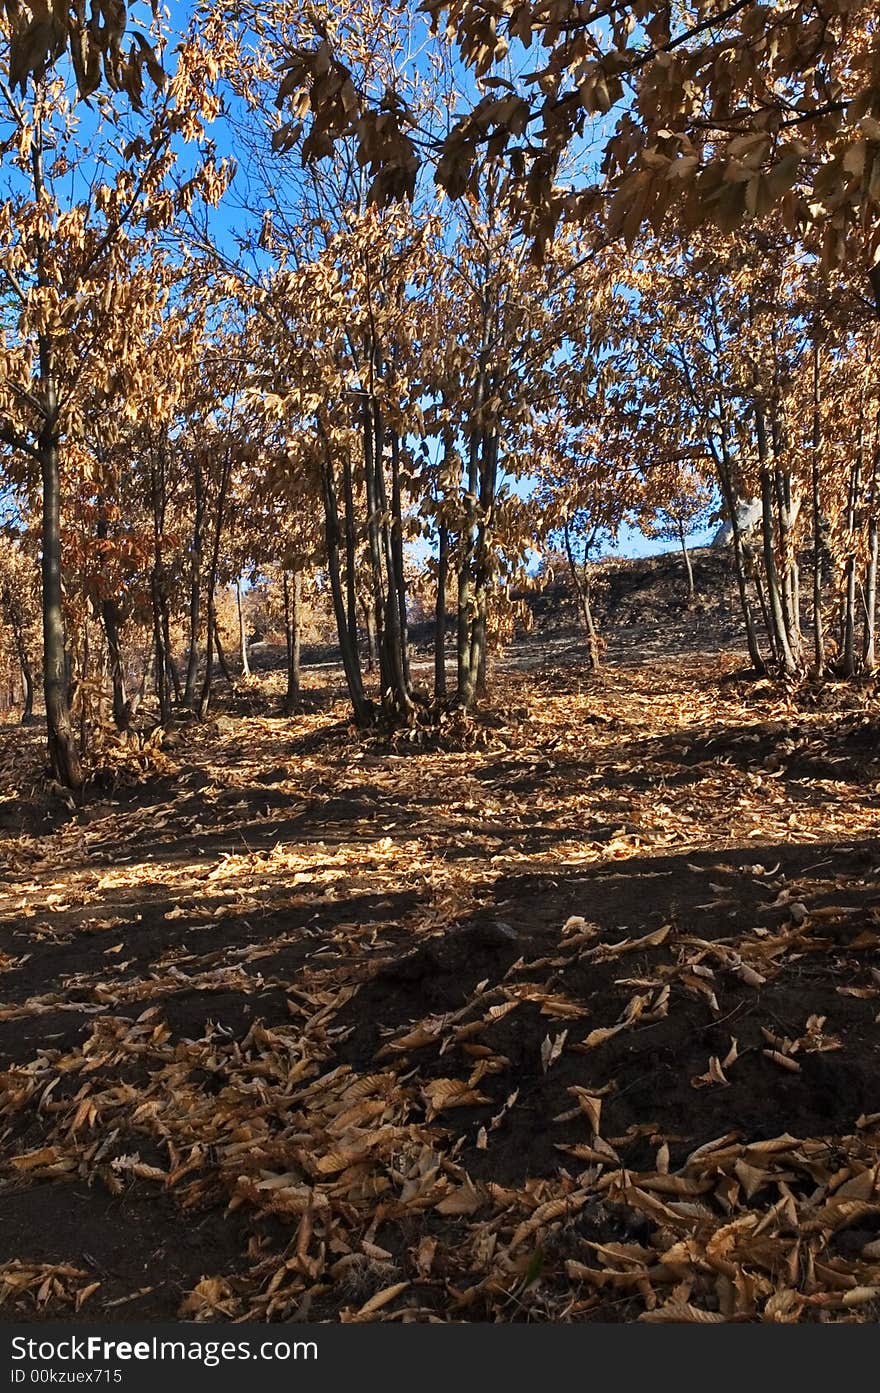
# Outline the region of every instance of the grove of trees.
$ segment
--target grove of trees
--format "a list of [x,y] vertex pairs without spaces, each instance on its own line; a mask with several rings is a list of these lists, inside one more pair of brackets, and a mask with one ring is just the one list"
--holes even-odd
[[[873,5],[852,0],[677,6],[646,1],[544,6],[488,0],[419,5],[349,0],[330,6],[202,4],[182,34],[118,4],[82,8],[39,0],[3,6],[0,185],[0,677],[30,719],[41,690],[53,777],[73,793],[83,785],[103,722],[125,731],[146,695],[166,723],[177,708],[208,714],[217,667],[228,666],[217,610],[238,586],[241,661],[248,666],[241,587],[264,591],[287,636],[289,704],[298,700],[302,594],[317,583],[329,597],[354,722],[415,724],[474,707],[489,682],[488,649],[512,615],[512,590],[542,547],[561,549],[573,571],[593,668],[602,650],[589,598],[591,550],[629,519],[681,546],[717,501],[730,522],[743,625],[753,670],[795,679],[875,673],[880,509],[880,37]],[[409,634],[415,588],[437,622],[432,686],[414,676]],[[760,525],[749,533],[736,524],[739,503],[759,499]]]

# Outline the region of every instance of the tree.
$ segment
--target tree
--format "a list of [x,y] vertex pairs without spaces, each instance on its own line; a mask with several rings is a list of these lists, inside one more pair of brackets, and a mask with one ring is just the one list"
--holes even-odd
[[150,111],[150,125],[127,141],[118,141],[102,120],[95,131],[85,131],[62,77],[20,75],[21,97],[0,86],[6,118],[14,128],[14,148],[3,167],[6,189],[0,212],[0,273],[15,300],[15,317],[7,316],[2,343],[4,378],[0,391],[0,435],[7,446],[38,469],[42,496],[43,667],[49,753],[55,777],[67,788],[79,789],[83,776],[70,714],[63,606],[62,505],[63,460],[69,444],[82,436],[85,404],[93,411],[126,401],[129,379],[136,374],[142,343],[166,302],[166,282],[155,260],[139,279],[131,266],[143,265],[142,246],[172,221],[176,208],[202,193],[215,198],[223,187],[223,174],[210,157],[174,195],[169,183],[177,138],[200,126],[200,105],[183,50],[177,76]]
[[[676,541],[681,548],[686,568],[688,588],[688,603],[692,603],[695,597],[694,574],[687,543],[689,537],[707,523],[714,504],[713,492],[691,466],[679,466],[671,480],[661,485],[662,502],[656,503],[640,523],[645,535],[665,541]],[[653,491],[658,482],[653,479],[648,482]]]

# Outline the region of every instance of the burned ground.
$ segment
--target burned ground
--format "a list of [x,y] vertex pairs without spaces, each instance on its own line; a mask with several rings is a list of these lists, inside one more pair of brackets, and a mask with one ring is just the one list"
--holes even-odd
[[858,1320],[876,1317],[880,1278],[878,1012],[880,731],[872,693],[828,702],[739,679],[743,654],[721,626],[644,667],[628,660],[656,631],[653,617],[612,642],[606,674],[589,681],[566,623],[542,625],[498,661],[491,710],[425,739],[354,735],[331,667],[312,671],[313,699],[291,718],[273,714],[272,675],[256,677],[213,722],[180,724],[164,747],[139,755],[79,811],[48,804],[40,790],[40,732],[2,728],[0,750],[7,797],[0,808],[0,1193],[0,1310],[15,1317],[475,1320]]

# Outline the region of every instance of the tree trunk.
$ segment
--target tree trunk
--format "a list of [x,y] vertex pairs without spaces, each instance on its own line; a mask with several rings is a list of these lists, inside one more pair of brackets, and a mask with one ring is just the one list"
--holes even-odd
[[155,576],[152,590],[153,618],[154,669],[156,695],[159,707],[160,722],[164,725],[171,719],[171,708],[164,637],[161,619],[161,604],[158,580]]
[[25,644],[16,636],[16,648],[22,677],[23,699],[23,708],[20,723],[24,725],[30,725],[33,721],[34,687],[33,673]]
[[862,428],[860,424],[856,455],[850,474],[847,504],[847,531],[849,546],[845,572],[845,595],[842,628],[842,674],[847,677],[853,677],[856,672],[855,638],[856,580],[856,530],[857,510],[861,489],[862,455],[864,442]]
[[762,538],[768,602],[770,617],[780,663],[786,675],[793,676],[797,674],[797,666],[791,646],[775,554],[773,523],[773,481],[768,456],[765,422],[762,409],[756,406],[755,415],[760,474],[762,509]]
[[[587,637],[588,660],[590,671],[596,673],[600,668],[599,636],[592,611],[589,576],[587,570],[589,552],[592,542],[588,540],[585,544],[582,574],[578,569],[570,536],[570,526],[567,519],[563,527],[563,532],[566,554],[575,595],[581,612]],[[596,535],[595,530],[593,534],[594,540]]]
[[[67,683],[67,660],[63,622],[60,517],[59,405],[55,375],[53,345],[50,333],[42,333],[37,339],[40,387],[42,391],[42,421],[36,449],[42,477],[42,564],[43,676],[48,748],[52,772],[60,784],[76,792],[82,787],[83,773],[72,722]],[[30,151],[34,198],[39,203],[45,194],[42,123],[38,117],[32,135]],[[41,288],[48,284],[43,239],[39,234],[36,239],[37,282]]]
[[194,480],[194,499],[195,503],[191,555],[189,619],[190,636],[183,701],[186,706],[193,708],[195,703],[195,692],[198,673],[198,646],[201,599],[201,570],[205,498],[204,493],[204,483],[200,466],[196,462]]
[[284,572],[283,583],[285,618],[285,630],[287,661],[287,681],[286,704],[290,710],[299,699],[301,683],[301,615],[302,573],[298,568],[293,571],[293,583],[291,588],[288,572]]
[[371,596],[360,602],[364,618],[364,627],[366,636],[367,656],[367,670],[371,675],[375,672],[377,660],[377,644],[375,610]]
[[821,430],[820,405],[820,352],[818,343],[814,340],[813,347],[813,404],[811,463],[813,553],[813,575],[812,579],[814,644],[815,663],[817,675],[821,676],[825,670],[826,660],[822,604],[822,538],[820,460]]
[[[60,478],[58,445],[53,429],[44,431],[39,448],[43,487],[42,534],[42,560],[43,674],[48,744],[53,775],[60,784],[74,791],[81,789],[83,779],[82,768],[71,717],[67,684],[67,665],[64,636],[62,602],[60,519]],[[55,395],[51,381],[47,381],[46,388],[54,407]]]
[[876,645],[876,613],[878,558],[880,554],[880,536],[876,517],[872,517],[869,526],[869,553],[865,585],[865,624],[863,654],[864,672],[872,674],[877,670]]
[[878,524],[878,474],[880,470],[880,412],[874,423],[874,432],[869,504],[868,539],[868,561],[866,572],[864,600],[865,616],[863,651],[863,670],[872,675],[877,669],[876,646],[876,615],[878,560],[880,556],[880,528]]
[[112,697],[113,720],[117,728],[121,731],[127,728],[130,718],[130,709],[125,688],[124,671],[119,638],[118,607],[112,599],[104,599],[101,603],[101,613],[108,651]]
[[233,681],[231,669],[227,660],[221,639],[218,623],[215,610],[212,620],[214,632],[214,640],[216,653],[221,672],[225,681],[231,685]]
[[90,675],[91,657],[88,616],[86,616],[83,627],[82,648],[82,654],[78,686],[79,694],[79,746],[81,756],[85,754],[88,742],[89,715],[88,688],[88,683]]
[[736,576],[748,649],[754,672],[761,675],[766,669],[759,645],[748,592],[748,571],[744,542],[737,515],[736,494],[733,481],[732,463],[729,452],[726,415],[723,404],[718,401],[721,432],[720,450],[710,435],[709,442],[710,450],[714,459],[722,494],[731,524]]
[[152,671],[155,665],[155,644],[151,641],[144,655],[141,678],[138,689],[131,700],[131,707],[132,719],[136,714],[144,699]]
[[398,621],[397,626],[397,641],[399,648],[399,666],[404,690],[409,695],[411,683],[409,659],[407,602],[407,594],[404,564],[402,497],[400,478],[400,440],[396,431],[391,433],[391,465],[392,487],[391,523],[389,531],[389,542],[392,579],[396,593]]
[[[120,607],[117,599],[108,595],[101,599],[99,608],[107,646],[112,692],[112,707],[114,724],[120,731],[127,728],[130,717],[130,709],[127,699],[120,642]],[[109,527],[105,505],[102,500],[97,527],[97,536],[100,541],[106,540],[109,534]]]
[[181,683],[173,653],[170,634],[170,617],[167,597],[163,592],[160,596],[160,608],[167,675],[174,693],[175,702],[180,706],[182,695]]
[[198,706],[198,714],[202,720],[206,719],[209,712],[213,686],[214,664],[214,646],[216,631],[213,614],[209,603],[205,656],[205,668]]
[[[28,725],[33,722],[34,684],[33,670],[27,648],[24,617],[18,609],[17,604],[11,593],[3,593],[3,599],[7,619],[12,631],[15,650],[21,674],[22,696],[23,709],[19,724]],[[15,695],[11,694],[11,702],[15,702]]]
[[[350,642],[357,650],[358,638],[357,605],[356,540],[355,509],[351,456],[346,452],[343,464],[343,494],[345,537],[345,565],[346,611]],[[370,672],[374,660],[370,654]]]
[[457,703],[461,704],[462,696],[467,684],[469,661],[471,625],[470,523],[459,539],[456,633],[457,685]]
[[340,573],[340,531],[336,491],[336,482],[329,440],[319,425],[323,448],[323,456],[321,474],[324,499],[327,564],[341,656],[356,724],[364,729],[372,723],[373,707],[364,690],[356,639],[352,639]]
[[236,596],[242,673],[243,677],[250,677],[251,673],[248,655],[248,648],[243,609],[240,581],[236,581]]
[[365,474],[367,487],[368,530],[379,655],[382,702],[395,717],[406,716],[412,709],[407,669],[405,629],[401,622],[401,609],[405,615],[405,594],[395,562],[395,549],[385,484],[385,430],[379,402],[372,396],[365,399],[363,429]]
[[695,598],[695,589],[693,569],[689,552],[687,545],[685,532],[683,527],[679,525],[679,539],[686,567],[688,586],[688,605],[692,604]]
[[209,712],[213,679],[213,660],[215,649],[226,680],[232,682],[220,642],[216,614],[216,593],[227,490],[231,473],[232,463],[231,447],[226,449],[217,493],[216,510],[207,592],[207,637],[206,670],[199,702],[199,716],[204,720]]
[[449,537],[447,527],[441,522],[439,532],[438,573],[435,613],[434,670],[434,693],[436,702],[445,702],[447,693],[445,652],[446,644],[446,615],[449,554]]
[[485,350],[481,350],[481,364],[475,384],[472,408],[472,427],[469,435],[466,486],[464,502],[465,519],[458,542],[457,681],[456,704],[467,711],[473,700],[471,665],[472,637],[476,596],[474,592],[476,553],[476,496],[480,475],[481,453],[485,443],[485,433],[477,427],[486,394]]

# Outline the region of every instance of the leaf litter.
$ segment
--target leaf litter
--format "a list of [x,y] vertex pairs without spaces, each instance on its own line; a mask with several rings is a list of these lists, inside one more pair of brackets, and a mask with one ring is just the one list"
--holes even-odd
[[[224,1320],[424,1320],[868,1321],[880,1312],[880,1116],[878,1098],[877,730],[868,716],[799,709],[791,697],[738,688],[727,654],[582,685],[572,674],[499,676],[501,703],[480,726],[432,745],[351,735],[333,706],[285,720],[253,714],[187,729],[152,773],[129,760],[112,797],[0,839],[0,1147],[0,1307],[6,1315]],[[0,730],[3,781],[20,791],[36,748]]]

